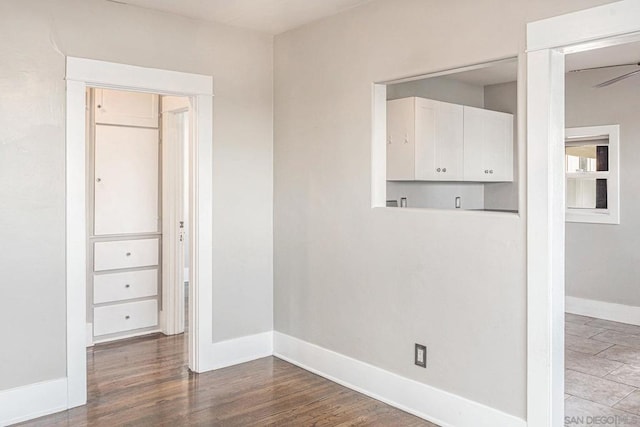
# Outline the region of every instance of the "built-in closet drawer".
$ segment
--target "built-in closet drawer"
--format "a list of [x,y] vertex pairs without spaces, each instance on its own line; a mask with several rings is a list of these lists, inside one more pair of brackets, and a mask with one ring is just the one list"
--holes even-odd
[[141,267],[158,265],[159,245],[159,239],[153,239],[129,240],[118,241],[100,242],[94,243],[94,271],[100,271],[116,269]]
[[94,282],[93,300],[94,304],[98,304],[131,299],[155,296],[158,292],[158,273],[157,269],[151,269],[149,270],[143,270],[127,272],[94,275]]
[[157,299],[118,304],[94,308],[94,336],[98,336],[154,326],[158,324],[158,314]]

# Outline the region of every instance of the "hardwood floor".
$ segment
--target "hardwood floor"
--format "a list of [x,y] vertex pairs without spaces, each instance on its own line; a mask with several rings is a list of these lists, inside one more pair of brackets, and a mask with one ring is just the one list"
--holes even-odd
[[274,357],[270,357],[203,374],[192,374],[186,367],[186,335],[169,337],[155,335],[101,345],[88,349],[88,405],[20,424],[24,426],[177,426],[191,425],[208,426],[356,426],[362,425],[397,426],[436,426],[430,423],[320,377]]

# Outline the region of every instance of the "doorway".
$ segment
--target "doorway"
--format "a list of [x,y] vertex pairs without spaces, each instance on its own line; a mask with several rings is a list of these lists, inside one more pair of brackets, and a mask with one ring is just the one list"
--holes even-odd
[[187,151],[191,140],[191,105],[189,98],[100,88],[87,88],[87,213],[87,252],[89,259],[87,273],[87,305],[88,345],[98,344],[161,332],[166,335],[181,334],[185,329],[186,294],[185,285],[188,281],[188,262],[185,258],[188,244],[188,197],[189,167]]
[[527,186],[527,246],[528,328],[527,419],[530,426],[559,426],[564,424],[564,390],[565,230],[565,116],[564,111],[565,55],[633,42],[640,40],[640,23],[635,19],[640,13],[640,2],[625,0],[618,2],[527,24],[528,99],[527,104]]
[[618,417],[620,425],[640,423],[639,384],[636,367],[640,359],[640,294],[637,289],[638,266],[633,236],[640,230],[640,207],[635,196],[639,190],[635,161],[640,147],[635,143],[640,132],[637,120],[640,92],[640,43],[627,43],[565,55],[565,190],[566,196],[565,237],[565,420],[574,425],[588,417]]
[[86,192],[86,126],[85,111],[87,87],[114,89],[188,97],[193,111],[192,136],[189,148],[189,228],[188,232],[189,252],[189,291],[192,308],[189,314],[189,369],[200,373],[202,359],[212,340],[212,110],[213,82],[210,76],[199,75],[68,57],[66,72],[67,87],[66,190],[67,328],[67,408],[84,405],[87,398],[86,358],[85,348],[86,342],[86,275],[88,258],[86,249],[87,227]]

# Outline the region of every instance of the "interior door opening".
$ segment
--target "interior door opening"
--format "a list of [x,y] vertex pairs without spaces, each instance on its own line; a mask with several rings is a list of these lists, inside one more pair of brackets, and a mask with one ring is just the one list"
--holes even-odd
[[633,42],[565,55],[564,107],[564,200],[565,218],[564,249],[565,289],[564,383],[565,425],[578,425],[585,420],[616,416],[620,424],[640,422],[639,384],[629,372],[636,372],[640,354],[637,344],[640,333],[640,295],[637,291],[637,265],[633,243],[630,239],[640,228],[640,206],[635,195],[638,187],[633,160],[640,155],[640,147],[635,143],[640,135],[640,129],[637,125],[637,100],[640,96],[640,42]]
[[188,292],[190,258],[189,253],[189,187],[190,167],[189,148],[192,138],[193,111],[190,98],[96,87],[87,89],[87,114],[86,118],[87,140],[87,341],[91,345],[161,332],[166,335],[184,334],[189,305]]

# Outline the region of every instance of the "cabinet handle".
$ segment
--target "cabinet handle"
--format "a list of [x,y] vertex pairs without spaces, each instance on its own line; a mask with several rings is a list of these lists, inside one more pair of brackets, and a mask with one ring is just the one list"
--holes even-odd
[[130,284],[125,284],[125,288],[130,288]]
[[392,143],[392,139],[390,136],[388,140],[388,145],[391,145]]
[[97,183],[101,182],[101,178],[96,178],[96,182],[99,182]]
[[126,320],[130,319],[130,317],[131,316],[127,315],[125,317]]
[[131,252],[127,252],[126,254],[127,258],[129,256],[131,256]]
[[487,170],[485,170],[484,173],[487,174],[490,172]]
[[447,169],[445,168],[444,167],[442,171],[446,173]]
[[489,173],[492,174],[493,174],[493,170],[490,170]]
[[436,170],[437,172],[441,172],[441,168],[437,168]]

